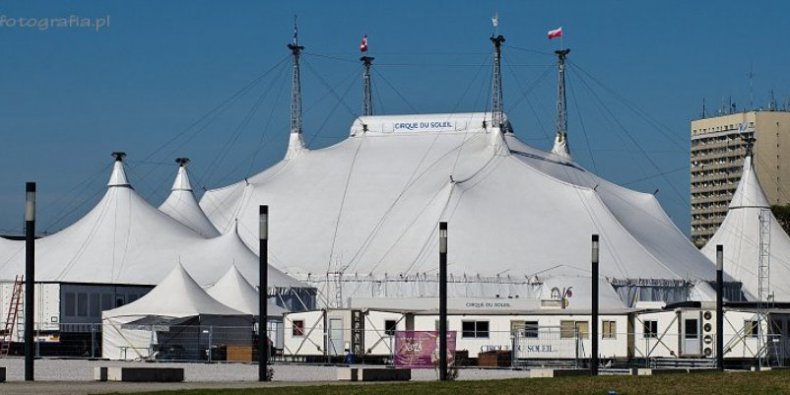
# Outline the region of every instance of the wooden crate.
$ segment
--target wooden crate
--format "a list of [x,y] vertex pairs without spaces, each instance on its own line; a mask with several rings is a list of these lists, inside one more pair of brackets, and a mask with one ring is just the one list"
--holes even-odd
[[480,353],[478,356],[478,366],[491,367],[501,367],[510,366],[511,362],[511,356],[510,351],[487,351],[489,352]]
[[253,356],[253,349],[251,345],[227,345],[226,350],[227,354],[227,361],[232,362],[252,362]]

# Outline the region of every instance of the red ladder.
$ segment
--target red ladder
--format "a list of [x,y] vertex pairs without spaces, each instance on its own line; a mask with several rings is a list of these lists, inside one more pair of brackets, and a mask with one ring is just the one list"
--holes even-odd
[[2,333],[3,337],[0,341],[0,358],[7,356],[11,347],[13,332],[16,326],[24,281],[24,277],[20,275],[15,277],[14,285],[9,305],[4,329]]

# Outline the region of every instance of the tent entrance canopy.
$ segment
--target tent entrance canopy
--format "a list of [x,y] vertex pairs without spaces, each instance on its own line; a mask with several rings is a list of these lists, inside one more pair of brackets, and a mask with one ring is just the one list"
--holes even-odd
[[138,330],[149,330],[159,332],[168,332],[172,326],[177,326],[194,325],[199,321],[197,316],[185,317],[171,317],[153,316],[149,315],[137,320],[132,321],[121,325],[121,329]]

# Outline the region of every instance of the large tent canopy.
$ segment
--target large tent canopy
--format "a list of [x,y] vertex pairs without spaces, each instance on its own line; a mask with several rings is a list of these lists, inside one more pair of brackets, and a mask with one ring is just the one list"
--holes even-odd
[[760,184],[753,167],[753,158],[749,155],[744,161],[741,179],[729,207],[727,215],[717,231],[701,251],[711,260],[716,261],[716,245],[723,245],[724,271],[742,283],[744,290],[750,299],[758,300],[758,271],[760,263],[761,240],[761,224],[760,215],[764,215],[766,230],[763,242],[767,252],[764,258],[769,269],[768,288],[769,292],[774,294],[774,301],[790,302],[790,288],[786,280],[790,275],[790,238],[771,212],[769,202]]
[[492,113],[363,116],[356,120],[346,141],[318,150],[289,148],[289,155],[271,168],[237,183],[206,192],[199,203],[214,225],[223,232],[237,225],[242,240],[253,249],[257,244],[258,204],[270,205],[270,255],[275,263],[297,278],[319,285],[328,302],[337,296],[427,296],[435,293],[438,249],[437,225],[441,220],[449,223],[449,272],[451,276],[451,294],[458,296],[523,295],[552,268],[589,271],[591,234],[601,235],[601,274],[607,278],[624,300],[686,300],[692,283],[714,280],[714,267],[672,223],[653,195],[629,190],[605,181],[564,156],[540,151],[517,140],[507,122],[504,128],[491,127]]
[[[97,205],[78,221],[60,232],[36,240],[36,281],[105,284],[156,285],[180,262],[199,283],[205,285],[213,284],[234,265],[248,282],[257,287],[259,278],[259,259],[240,239],[238,233],[231,229],[224,234],[208,239],[150,205],[132,187],[127,178],[122,159],[120,154],[114,164],[106,193]],[[24,242],[0,239],[0,279],[11,280],[24,272]],[[284,294],[292,291],[307,293],[298,297],[310,307],[309,294],[314,292],[309,287],[269,265],[269,294]],[[187,186],[186,173],[180,173],[175,185]]]

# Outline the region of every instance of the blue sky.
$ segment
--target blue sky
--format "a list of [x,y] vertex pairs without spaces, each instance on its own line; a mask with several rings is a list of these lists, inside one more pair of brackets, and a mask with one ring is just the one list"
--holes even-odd
[[[39,230],[55,231],[68,225],[89,209],[103,193],[111,162],[110,151],[127,151],[129,175],[134,187],[155,205],[164,200],[175,172],[175,156],[191,156],[194,184],[210,188],[222,186],[263,169],[281,158],[287,144],[289,79],[287,58],[294,13],[299,17],[300,42],[307,47],[303,75],[305,133],[312,149],[342,141],[361,106],[359,39],[368,33],[371,56],[375,56],[374,93],[377,113],[443,112],[485,110],[489,104],[491,16],[498,11],[501,33],[507,37],[503,70],[506,110],[520,138],[540,148],[549,148],[555,115],[556,77],[553,66],[558,41],[547,41],[546,30],[564,27],[564,44],[572,49],[569,74],[570,140],[576,161],[613,181],[644,192],[659,190],[658,199],[682,231],[689,229],[688,177],[689,121],[700,114],[703,96],[710,113],[731,97],[740,109],[751,105],[748,72],[752,71],[754,107],[766,106],[772,88],[778,101],[790,96],[790,23],[790,3],[779,1],[736,2],[644,1],[498,1],[492,2],[428,1],[286,1],[164,1],[1,1],[0,6],[0,172],[0,233],[22,231],[24,181],[39,182]],[[109,17],[109,25],[101,29],[9,26],[9,18],[68,18],[73,15],[92,19]]]

